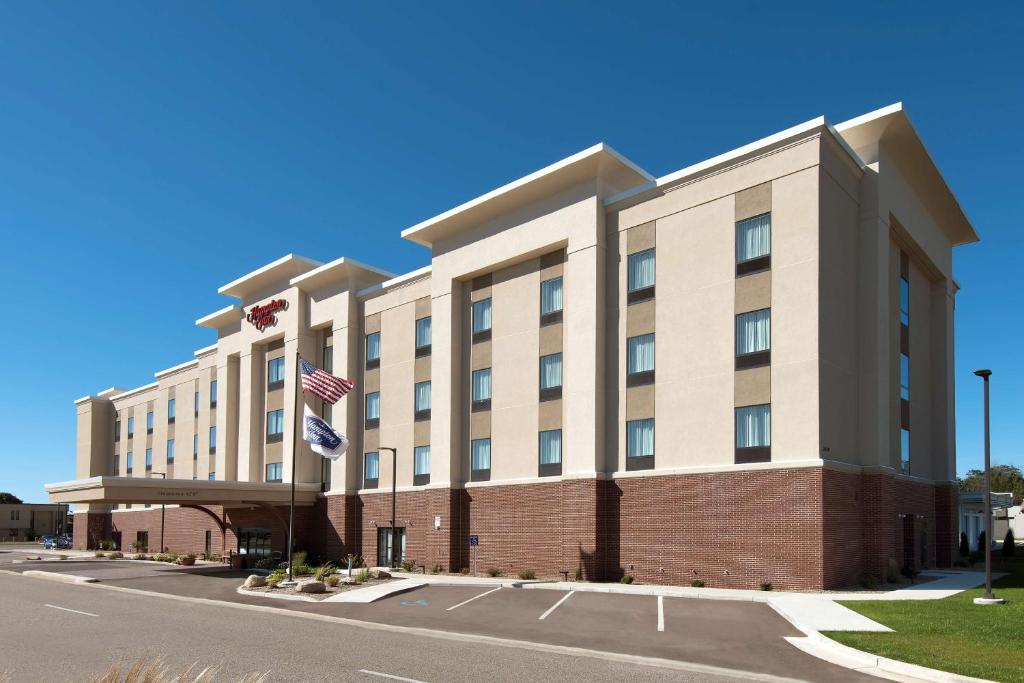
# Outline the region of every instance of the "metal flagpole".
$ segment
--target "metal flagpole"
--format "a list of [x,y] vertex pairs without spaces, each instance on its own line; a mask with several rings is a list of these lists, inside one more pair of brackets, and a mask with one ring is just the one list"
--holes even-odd
[[299,416],[298,407],[299,389],[301,385],[300,366],[300,353],[296,350],[295,363],[295,398],[293,402],[293,407],[295,414],[295,420],[293,424],[292,455],[289,520],[288,533],[288,583],[294,582],[292,569],[293,549],[293,538],[296,470],[297,433],[299,425],[299,420],[304,418]]

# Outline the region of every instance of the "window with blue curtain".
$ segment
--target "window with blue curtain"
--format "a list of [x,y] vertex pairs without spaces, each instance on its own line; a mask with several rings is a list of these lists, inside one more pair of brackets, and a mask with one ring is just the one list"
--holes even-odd
[[283,478],[283,463],[268,463],[266,466],[266,482],[281,482]]
[[147,412],[146,421],[147,433],[151,433],[153,431],[154,423],[154,413],[151,411]]
[[127,472],[131,473],[133,469],[133,454],[130,450],[126,454],[126,462]]
[[214,471],[210,471],[208,476],[208,480],[212,480],[210,481],[216,480],[216,472]]
[[736,245],[738,263],[769,255],[771,250],[771,214],[767,213],[737,222]]
[[628,255],[628,291],[632,292],[655,286],[655,248]]
[[491,439],[489,438],[471,440],[471,448],[472,470],[489,470],[491,466]]
[[167,459],[168,463],[173,463],[175,456],[175,439],[168,439],[166,443],[166,449]]
[[654,371],[655,367],[655,335],[652,333],[629,338],[627,342],[627,372],[631,374]]
[[414,475],[425,475],[430,474],[430,445],[414,447]]
[[540,389],[546,389],[553,388],[562,386],[562,353],[558,353],[540,357]]
[[909,473],[910,467],[910,433],[909,429],[903,428],[901,432],[900,450],[901,456],[901,471],[905,474]]
[[218,380],[212,380],[210,383],[210,403],[211,407],[217,405]]
[[548,430],[539,433],[539,460],[541,465],[561,464],[562,460],[562,447],[561,430]]
[[491,400],[491,368],[485,368],[478,370],[472,372],[472,400],[475,401]]
[[193,441],[193,457],[195,460],[198,456],[199,448],[199,438],[198,434],[194,434]]
[[379,413],[380,405],[380,396],[379,392],[373,392],[366,395],[366,419],[379,419],[380,415]]
[[742,355],[770,350],[770,309],[763,309],[742,314],[736,316],[736,355]]
[[492,314],[491,299],[489,298],[474,303],[472,307],[472,331],[475,333],[490,330],[492,325]]
[[152,448],[146,448],[145,453],[145,465],[147,470],[152,468],[152,464],[153,460],[152,455]]
[[267,412],[267,435],[270,436],[282,435],[284,428],[284,411],[282,409]]
[[285,359],[282,355],[282,357],[272,359],[268,361],[268,385],[283,384],[285,377]]
[[419,349],[431,346],[432,342],[432,317],[426,317],[416,320],[415,326],[415,348]]
[[909,325],[909,283],[906,278],[900,277],[900,320],[903,325]]
[[414,410],[417,412],[431,410],[431,381],[425,381],[414,384],[414,401],[415,405]]
[[541,282],[541,316],[563,310],[563,277],[558,277]]
[[370,480],[375,480],[379,479],[379,456],[378,452],[369,452],[365,454],[364,471],[364,478]]
[[134,417],[132,416],[128,418],[128,435],[129,437],[133,436],[134,432]]
[[216,426],[211,426],[209,429],[209,448],[212,452],[216,447],[216,442],[217,438],[216,431]]
[[380,360],[380,332],[376,332],[366,336],[366,360]]
[[645,457],[654,455],[654,418],[649,418],[637,420],[627,421],[627,457]]
[[736,408],[736,448],[766,447],[770,446],[771,427],[770,412],[770,405],[766,404]]
[[909,400],[909,357],[905,354],[900,354],[900,391],[901,399]]
[[174,421],[175,417],[175,403],[176,403],[175,399],[169,399],[167,405],[167,415],[169,421]]

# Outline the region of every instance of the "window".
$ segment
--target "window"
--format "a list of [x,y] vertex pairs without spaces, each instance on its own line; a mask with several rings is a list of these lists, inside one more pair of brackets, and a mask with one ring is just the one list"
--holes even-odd
[[742,275],[770,268],[771,234],[771,214],[767,213],[737,222],[736,227],[736,275]]
[[561,398],[562,394],[562,353],[558,353],[540,357],[540,371],[539,384],[540,390],[539,401],[545,401]]
[[132,474],[133,470],[133,453],[129,450],[126,455],[126,462],[127,474]]
[[199,413],[199,407],[200,403],[199,392],[195,390],[194,395],[194,416],[198,417]]
[[114,441],[116,442],[120,441],[121,425],[121,421],[120,416],[115,417],[114,430]]
[[377,488],[379,479],[379,456],[378,452],[369,452],[364,455],[364,488]]
[[432,340],[432,317],[427,317],[416,320],[415,325],[415,357],[423,357],[431,354]]
[[145,467],[146,471],[152,471],[152,448],[145,448]]
[[285,356],[271,359],[268,362],[267,376],[268,378],[268,390],[283,388],[285,376]]
[[763,309],[736,315],[736,358],[735,365],[736,369],[742,369],[766,365],[770,363],[770,309]]
[[216,425],[209,427],[209,453],[212,454],[216,452],[216,440],[217,442]]
[[376,332],[366,336],[366,359],[365,368],[370,369],[379,367],[380,363],[380,332]]
[[425,446],[417,446],[414,450],[414,485],[424,485],[429,483],[430,475],[430,445]]
[[472,371],[472,411],[475,412],[485,410],[489,410],[491,406],[491,369],[488,368]]
[[114,476],[118,476],[120,472],[120,457],[118,454],[114,454],[113,467],[113,472]]
[[491,299],[487,298],[473,303],[472,310],[472,341],[476,342],[489,340],[491,338],[492,318],[492,306]]
[[902,472],[908,473],[910,465],[909,435],[910,425],[910,377],[909,316],[909,257],[906,253],[901,251],[899,255],[899,324],[900,335],[899,342],[900,411],[899,415],[901,432],[900,451],[900,467]]
[[561,430],[552,430],[539,432],[539,476],[551,476],[560,475],[562,470]]
[[735,462],[741,464],[770,461],[770,438],[771,432],[770,405],[766,404],[735,408],[736,447]]
[[904,427],[901,431],[900,453],[901,455],[901,472],[908,475],[910,471],[910,430]]
[[216,408],[217,404],[217,396],[218,384],[217,380],[211,380],[210,385],[210,408]]
[[266,482],[282,482],[283,478],[283,463],[268,463],[266,466]]
[[199,437],[197,433],[193,436],[193,459],[196,460],[198,459],[199,447]]
[[541,297],[540,306],[541,317],[540,322],[541,325],[553,324],[562,321],[563,301],[563,281],[562,277],[557,277],[541,282],[540,293]]
[[379,426],[380,410],[380,397],[379,392],[367,393],[365,400],[365,429],[375,428]]
[[167,405],[167,418],[169,424],[175,422],[175,399],[169,399]]
[[324,346],[322,353],[323,357],[323,369],[329,373],[333,373],[333,345]]
[[212,480],[211,481],[216,479],[216,472],[214,471],[210,471],[208,476],[208,480]]
[[654,248],[628,255],[627,262],[627,303],[630,304],[642,301],[653,299],[655,295],[655,250]]
[[654,469],[654,433],[655,427],[653,418],[636,420],[627,421],[626,440],[627,438],[626,467],[627,471]]
[[430,419],[431,413],[431,381],[425,381],[414,384],[414,402],[415,420],[426,420]]
[[20,520],[20,510],[11,510],[10,515],[12,521],[16,521]]
[[627,338],[627,387],[651,384],[655,382],[655,337],[653,333]]
[[152,411],[148,411],[146,417],[146,428],[147,434],[152,434],[154,427],[154,414]]
[[491,442],[490,438],[472,440],[471,445],[471,481],[486,481],[490,479],[491,459]]
[[128,437],[131,438],[134,433],[134,417],[130,416],[128,419]]
[[905,354],[900,354],[900,396],[902,400],[909,400],[909,357]]
[[900,281],[900,321],[902,325],[909,325],[909,280],[905,277],[901,276]]
[[284,413],[283,409],[276,410],[267,412],[266,439],[267,443],[281,442],[283,440],[284,420]]
[[173,464],[175,456],[175,439],[168,439],[166,445],[167,462],[170,464]]

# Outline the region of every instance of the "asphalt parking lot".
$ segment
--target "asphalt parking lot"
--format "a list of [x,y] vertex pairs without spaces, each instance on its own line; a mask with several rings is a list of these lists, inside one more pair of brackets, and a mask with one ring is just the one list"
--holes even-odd
[[259,605],[366,621],[582,648],[600,651],[676,660],[813,681],[868,681],[871,677],[830,664],[799,651],[782,638],[803,635],[767,605],[758,603],[555,590],[466,586],[452,587],[426,586],[367,604],[301,602],[240,595],[235,591],[248,572],[209,570],[183,570],[173,565],[85,559],[23,563],[3,568],[19,570],[36,569],[95,577],[103,584],[156,592]]

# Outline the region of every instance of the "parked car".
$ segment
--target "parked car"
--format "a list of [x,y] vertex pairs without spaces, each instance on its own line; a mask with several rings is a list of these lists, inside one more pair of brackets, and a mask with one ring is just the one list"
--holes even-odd
[[51,537],[48,541],[44,543],[44,549],[69,549],[73,546],[69,538],[61,536],[63,537]]
[[45,535],[39,538],[39,542],[45,546],[48,543],[52,542],[57,539],[55,535]]

